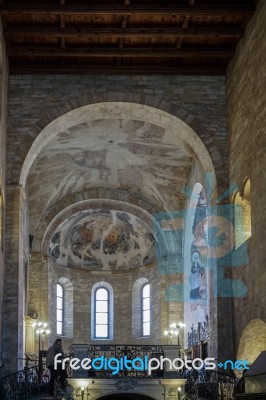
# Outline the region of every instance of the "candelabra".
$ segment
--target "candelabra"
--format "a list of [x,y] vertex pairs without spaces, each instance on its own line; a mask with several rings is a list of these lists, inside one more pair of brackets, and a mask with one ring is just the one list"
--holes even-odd
[[35,330],[35,332],[38,337],[38,355],[39,375],[39,379],[41,379],[41,372],[42,368],[41,367],[42,362],[41,351],[41,337],[42,339],[42,350],[44,350],[44,338],[46,334],[48,336],[51,332],[52,331],[48,328],[48,324],[47,322],[43,322],[39,321],[33,323],[32,326]]
[[177,323],[172,323],[170,326],[170,330],[168,330],[164,331],[164,335],[168,337],[170,337],[171,342],[171,346],[173,344],[172,342],[172,338],[175,337],[177,337],[177,343],[179,347],[180,345],[180,339],[179,335],[180,329],[185,327],[185,324],[181,322]]

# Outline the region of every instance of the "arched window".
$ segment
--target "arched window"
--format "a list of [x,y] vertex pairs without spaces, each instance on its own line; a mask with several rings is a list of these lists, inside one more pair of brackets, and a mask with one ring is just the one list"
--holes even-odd
[[243,186],[242,204],[243,210],[243,217],[245,236],[245,240],[249,239],[251,236],[251,192],[250,194],[251,188],[250,183],[250,179],[245,179]]
[[142,303],[141,301],[142,307],[142,336],[149,336],[150,334],[150,319],[151,313],[150,300],[150,284],[148,283],[143,286],[142,291]]
[[110,302],[109,296],[110,298],[109,293],[107,289],[103,287],[96,289],[95,296],[95,335],[94,333],[95,338],[99,338],[101,339],[105,338],[109,338],[109,313],[110,315],[109,308],[109,300]]
[[73,338],[73,286],[70,280],[65,277],[61,277],[58,281],[56,287],[56,331],[57,335],[62,335],[66,337]]
[[56,291],[57,291],[56,302],[56,313],[57,335],[63,335],[63,326],[64,306],[64,290],[62,285],[58,283]]
[[[146,277],[142,277],[137,279],[134,283],[132,287],[132,337],[140,339],[150,337],[151,335],[155,337],[160,336],[160,320],[158,312],[160,308],[160,296],[155,294],[152,298],[152,302],[153,307],[151,309],[151,285]],[[151,333],[151,321],[153,321],[153,328]]]
[[98,282],[93,286],[91,294],[91,336],[93,340],[112,339],[113,337],[113,291],[112,287],[109,283],[105,282]]

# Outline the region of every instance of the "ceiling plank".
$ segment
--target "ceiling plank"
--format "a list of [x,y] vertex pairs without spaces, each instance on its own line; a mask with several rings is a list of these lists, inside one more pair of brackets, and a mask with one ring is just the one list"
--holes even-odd
[[191,75],[189,74],[198,75],[224,75],[226,71],[226,65],[213,65],[209,64],[203,65],[198,65],[188,64],[171,67],[159,66],[154,65],[150,67],[138,65],[136,66],[112,66],[100,65],[96,66],[76,65],[71,65],[67,64],[63,65],[27,64],[23,64],[11,62],[10,65],[10,73],[13,74],[63,74],[116,74],[120,75],[123,74],[136,74],[175,75],[179,74],[184,75]]
[[182,28],[167,28],[163,27],[149,28],[145,27],[141,28],[127,28],[123,27],[119,28],[108,28],[104,27],[94,28],[89,27],[85,28],[73,28],[69,27],[65,28],[39,27],[28,27],[30,26],[23,27],[7,26],[4,31],[4,36],[14,36],[12,35],[21,36],[49,36],[78,37],[82,36],[123,37],[127,36],[138,37],[165,36],[179,36],[184,37],[205,36],[228,37],[234,37],[238,38],[243,36],[245,30],[240,27],[210,27],[188,28],[186,30]]
[[110,4],[108,5],[94,4],[85,6],[76,4],[75,6],[65,5],[63,11],[61,5],[47,5],[43,2],[39,4],[23,1],[23,3],[4,4],[1,11],[2,15],[19,13],[26,14],[63,14],[102,15],[122,15],[145,14],[152,15],[159,14],[190,15],[235,15],[252,16],[255,10],[255,5],[251,4],[245,6],[240,3],[229,6],[220,1],[220,3],[216,2],[212,5],[206,6],[195,5],[193,6],[179,6],[173,3],[157,4],[154,2],[151,4],[133,5],[135,4],[125,5]]
[[25,47],[21,46],[17,47],[7,47],[7,54],[10,56],[34,56],[57,57],[132,57],[174,57],[178,58],[187,57],[215,57],[228,58],[233,56],[234,52],[233,48],[227,49],[223,47],[219,48],[218,47],[214,48],[184,48],[180,49],[174,48],[122,48],[119,49],[115,48],[58,48],[32,47],[29,46]]

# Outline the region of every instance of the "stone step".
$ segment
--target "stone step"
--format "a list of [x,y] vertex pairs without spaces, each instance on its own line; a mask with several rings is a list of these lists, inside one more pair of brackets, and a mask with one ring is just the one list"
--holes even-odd
[[266,393],[244,393],[240,394],[237,394],[236,396],[236,400],[266,400]]

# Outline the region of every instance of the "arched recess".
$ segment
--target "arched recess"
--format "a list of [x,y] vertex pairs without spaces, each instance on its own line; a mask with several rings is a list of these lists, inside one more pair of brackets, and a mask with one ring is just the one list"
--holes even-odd
[[116,210],[122,210],[139,217],[151,232],[156,231],[155,240],[157,247],[157,251],[160,256],[160,259],[163,260],[167,258],[167,245],[164,233],[155,218],[146,211],[132,204],[119,201],[104,199],[92,199],[70,205],[56,214],[50,222],[50,218],[47,219],[45,224],[40,225],[40,231],[37,231],[37,238],[40,238],[35,244],[35,248],[38,243],[41,246],[35,250],[40,251],[45,255],[48,255],[48,249],[51,238],[58,227],[69,217],[78,212],[90,209],[94,209],[96,210],[100,208]]
[[91,121],[110,119],[128,119],[149,122],[166,129],[166,134],[163,141],[167,143],[170,138],[177,137],[193,149],[197,150],[198,157],[201,164],[206,172],[214,172],[213,164],[210,156],[198,134],[187,124],[183,120],[163,111],[146,105],[124,102],[108,102],[106,103],[99,103],[87,105],[71,111],[59,117],[47,125],[39,134],[34,141],[25,158],[21,171],[19,183],[24,187],[26,183],[27,177],[31,167],[34,161],[42,149],[54,138],[61,132],[77,125]]
[[138,209],[153,215],[159,211],[158,207],[148,199],[144,199],[139,193],[133,193],[116,189],[115,191],[109,188],[98,187],[93,189],[71,194],[64,197],[58,202],[54,203],[46,212],[41,215],[36,231],[34,242],[35,249],[39,249],[44,233],[51,222],[57,215],[59,216],[64,210],[72,208],[74,204],[80,207],[82,203],[85,207],[87,201],[95,202],[99,207],[104,202],[106,208],[110,204],[118,203],[129,204],[133,207],[136,206]]
[[259,319],[253,319],[247,324],[242,333],[239,344],[237,354],[237,360],[246,360],[250,363],[254,362],[261,352],[266,350],[266,324],[263,320]]
[[[47,144],[62,131],[86,122],[98,119],[113,119],[111,118],[145,121],[155,123],[159,126],[164,128],[166,132],[164,139],[164,144],[178,139],[183,141],[185,147],[192,149],[194,153],[197,153],[197,157],[204,173],[212,174],[214,178],[211,190],[215,190],[216,180],[214,170],[211,158],[204,144],[195,131],[182,120],[170,114],[152,107],[140,104],[112,102],[108,103],[101,103],[88,105],[69,112],[55,120],[45,127],[34,142],[25,160],[21,173],[20,180],[20,184],[24,186],[26,184],[28,173],[34,161],[43,148]],[[55,203],[45,211],[49,212]],[[56,206],[60,210],[59,201]],[[49,223],[52,221],[45,220]]]
[[[43,215],[38,225],[35,237],[34,247],[36,251],[40,250],[44,253],[46,253],[48,248],[48,244],[52,234],[59,225],[67,218],[78,211],[86,210],[90,208],[95,209],[101,208],[118,210],[122,209],[127,212],[135,214],[140,216],[142,220],[152,228],[153,224],[156,222],[151,215],[157,211],[150,212],[143,208],[141,208],[136,204],[125,201],[114,200],[108,197],[102,198],[99,197],[95,198],[88,198],[81,201],[76,201],[80,196],[71,196],[71,201],[64,201],[64,198],[60,203],[56,203],[45,215]],[[125,200],[130,199],[127,195],[129,193],[124,193]],[[102,190],[100,194],[104,194]],[[153,210],[157,210],[154,207]]]

